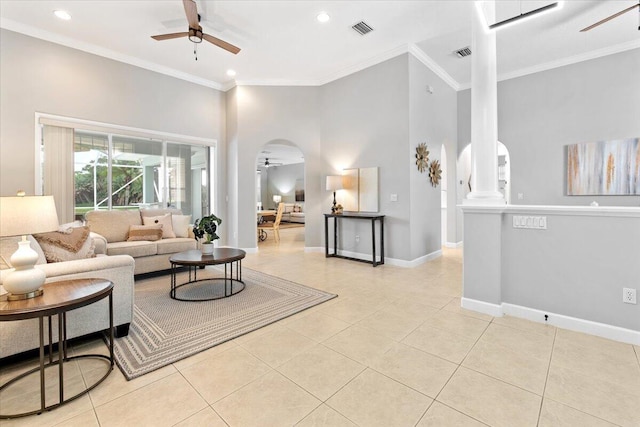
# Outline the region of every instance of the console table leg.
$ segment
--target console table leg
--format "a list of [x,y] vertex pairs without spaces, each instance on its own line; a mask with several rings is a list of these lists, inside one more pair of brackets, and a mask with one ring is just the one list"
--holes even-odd
[[373,258],[372,263],[375,268],[377,266],[376,257],[376,253],[375,234],[375,219],[372,219],[372,224],[371,222],[372,230],[371,228],[372,238],[372,256]]

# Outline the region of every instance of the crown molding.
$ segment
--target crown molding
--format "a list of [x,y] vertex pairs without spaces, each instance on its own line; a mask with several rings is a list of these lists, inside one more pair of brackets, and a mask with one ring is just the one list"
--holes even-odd
[[[580,54],[554,61],[552,61],[531,67],[524,68],[507,73],[498,74],[497,81],[504,81],[557,68],[582,62],[595,59],[630,50],[640,48],[640,40],[632,40],[632,41]],[[468,82],[460,86],[460,90],[470,89],[472,83]]]
[[439,77],[453,89],[456,91],[460,91],[460,84],[454,79],[441,67],[430,57],[422,50],[414,44],[409,44],[408,50],[411,54]]
[[205,79],[167,67],[107,49],[88,43],[83,42],[16,22],[5,18],[0,18],[0,28],[16,32],[32,37],[89,53],[138,67],[207,87],[221,91],[223,86],[219,83],[211,80]]

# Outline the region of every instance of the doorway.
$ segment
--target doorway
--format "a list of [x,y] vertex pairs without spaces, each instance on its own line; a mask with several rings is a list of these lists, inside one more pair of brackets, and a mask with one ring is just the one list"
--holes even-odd
[[[300,250],[304,250],[305,204],[305,173],[304,156],[302,152],[294,143],[284,140],[275,140],[267,143],[263,146],[256,159],[256,205],[258,212],[258,221],[276,221],[275,215],[279,204],[283,204],[281,220],[278,225],[281,238],[295,235],[294,241],[301,241]],[[275,233],[267,231],[267,235],[257,239],[260,248],[265,248],[273,243]],[[285,231],[293,228],[298,229],[297,233]]]

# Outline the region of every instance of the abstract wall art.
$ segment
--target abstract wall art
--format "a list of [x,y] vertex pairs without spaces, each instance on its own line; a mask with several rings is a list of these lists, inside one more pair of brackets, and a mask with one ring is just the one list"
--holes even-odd
[[567,195],[640,195],[640,138],[624,139],[567,145]]

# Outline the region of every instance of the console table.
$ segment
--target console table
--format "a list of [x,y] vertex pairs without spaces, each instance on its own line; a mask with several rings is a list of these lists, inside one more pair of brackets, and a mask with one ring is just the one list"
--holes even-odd
[[[324,214],[325,218],[324,228],[325,232],[325,257],[334,257],[370,263],[375,267],[380,264],[384,264],[384,219],[385,215],[360,213],[345,213],[341,214]],[[372,260],[369,261],[357,258],[339,255],[337,251],[338,223],[338,219],[345,219],[366,220],[371,221],[372,255]],[[375,222],[379,220],[380,238],[380,261],[376,261],[376,231]],[[329,253],[329,218],[333,218],[333,253]]]
[[[113,342],[114,338],[113,325],[113,283],[103,279],[74,279],[48,283],[43,286],[44,293],[40,296],[30,299],[14,301],[7,301],[6,296],[0,297],[0,321],[11,321],[29,319],[38,319],[39,331],[39,365],[11,379],[0,386],[0,391],[5,390],[34,373],[39,372],[40,399],[39,406],[34,410],[18,413],[9,413],[8,405],[2,405],[0,419],[13,418],[36,414],[59,407],[87,393],[103,381],[113,371],[114,363]],[[109,355],[95,354],[85,354],[73,356],[67,356],[67,347],[66,316],[67,312],[92,304],[108,297],[109,327],[107,331]],[[67,362],[85,358],[105,360],[107,369],[105,373],[95,381],[86,384],[82,390],[69,397],[65,395],[64,378],[64,366]],[[49,367],[58,367],[58,402],[46,398],[45,370]],[[52,317],[57,316],[58,341],[57,360],[53,356]],[[48,344],[45,343],[44,317],[48,318]],[[45,362],[45,350],[48,346],[48,363]]]

